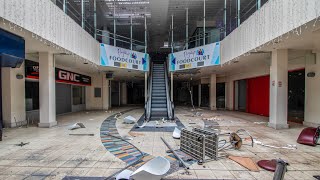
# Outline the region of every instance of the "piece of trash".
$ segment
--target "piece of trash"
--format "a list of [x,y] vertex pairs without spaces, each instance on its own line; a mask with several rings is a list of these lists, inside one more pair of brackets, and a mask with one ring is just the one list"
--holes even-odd
[[94,136],[94,134],[70,134],[68,135],[77,136]]
[[143,180],[159,180],[163,178],[166,173],[170,170],[170,162],[166,158],[159,156],[149,161],[143,165],[130,175],[132,179]]
[[129,132],[128,134],[133,137],[142,136],[146,135],[145,134],[136,132]]
[[136,119],[135,118],[131,116],[128,116],[124,118],[124,123],[128,124],[132,124],[136,122]]
[[286,145],[288,146],[284,146],[280,147],[281,146],[267,145],[265,144],[260,141],[258,141],[255,139],[253,139],[253,142],[258,145],[265,146],[263,147],[268,147],[278,149],[286,149],[293,150],[297,149],[297,146],[296,145],[288,144]]
[[242,166],[246,168],[251,171],[258,172],[259,172],[259,169],[255,162],[250,158],[248,157],[231,156],[230,156],[228,158],[236,162]]
[[181,130],[176,127],[175,128],[173,132],[172,137],[176,139],[180,139],[181,135]]
[[29,142],[26,143],[22,142],[18,144],[14,144],[17,146],[20,146],[21,147],[29,144]]
[[126,169],[120,173],[116,176],[116,180],[129,180],[131,175],[131,174],[134,172]]
[[252,122],[255,124],[264,124],[268,122],[266,122]]
[[70,126],[69,127],[68,129],[71,130],[73,130],[81,128],[86,128],[83,123],[76,123]]
[[144,122],[140,127],[139,125],[135,128],[144,128],[147,124],[147,122]]
[[195,124],[197,123],[191,122],[188,123],[191,124]]

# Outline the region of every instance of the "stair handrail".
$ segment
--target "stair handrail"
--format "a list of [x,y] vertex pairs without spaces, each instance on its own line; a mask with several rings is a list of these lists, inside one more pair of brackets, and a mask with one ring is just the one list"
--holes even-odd
[[147,102],[145,104],[145,120],[148,121],[150,120],[151,114],[151,107],[152,101],[151,103],[152,99],[151,97],[152,95],[152,90],[153,74],[152,70],[153,68],[153,64],[151,61],[151,67],[149,71],[150,71],[149,77],[148,92]]
[[167,101],[167,110],[169,119],[172,120],[174,119],[174,113],[173,106],[174,106],[172,101],[171,101],[169,93],[170,89],[169,90],[168,75],[167,66],[166,62],[164,62],[165,78],[166,93]]

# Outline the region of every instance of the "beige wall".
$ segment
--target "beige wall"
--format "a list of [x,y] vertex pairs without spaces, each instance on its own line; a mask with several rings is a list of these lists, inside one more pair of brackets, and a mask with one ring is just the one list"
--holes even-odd
[[307,126],[312,126],[317,127],[315,126],[320,126],[320,53],[317,53],[317,55],[312,54],[308,55],[307,54],[306,70],[306,74],[310,72],[315,72],[315,77],[307,77],[307,74],[306,77],[306,82],[305,101],[305,119],[304,124]]
[[18,74],[22,74],[24,78],[24,64],[22,64],[20,68],[2,68],[2,104],[3,118],[5,126],[6,127],[14,127],[26,124],[25,99],[25,79],[17,79],[16,76]]
[[[105,109],[105,110],[109,109],[109,85],[104,73],[99,73],[101,74],[96,73],[98,74],[91,75],[92,84],[91,86],[86,88],[86,109],[89,110],[98,110]],[[101,97],[94,97],[94,88],[101,88]]]

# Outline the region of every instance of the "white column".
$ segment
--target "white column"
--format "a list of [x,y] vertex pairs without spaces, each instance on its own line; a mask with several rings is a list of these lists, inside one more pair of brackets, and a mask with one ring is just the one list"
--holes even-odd
[[201,105],[201,96],[202,98],[201,89],[201,82],[198,86],[198,107],[202,106]]
[[103,79],[102,92],[102,99],[103,97],[102,102],[103,100],[102,105],[104,110],[108,110],[110,106],[110,102],[109,104],[110,98],[110,92],[109,94],[110,89],[109,87],[110,81],[108,79],[107,80],[103,74],[102,79]]
[[55,65],[54,58],[53,54],[46,52],[42,52],[40,53],[39,54],[39,90],[40,112],[40,118],[39,127],[46,127],[44,128],[51,127],[57,125],[56,116],[56,99],[55,78]]
[[287,115],[288,93],[288,50],[276,50],[272,51],[272,57],[270,71],[270,112],[269,123],[268,125],[273,128],[278,129],[288,128],[287,119]]
[[1,68],[2,90],[2,113],[4,125],[6,127],[14,127],[26,124],[26,115],[25,92],[25,79],[17,79],[16,75],[19,74],[24,75],[25,71],[25,67],[23,62],[20,68],[13,68],[7,67]]
[[230,80],[231,81],[226,82],[226,109],[231,110],[233,110],[234,98],[234,81]]
[[[319,84],[320,80],[320,51],[315,54],[309,54],[306,56],[305,83],[305,105],[304,120],[303,124],[306,126],[315,127],[320,126],[320,118],[319,120],[320,114],[319,108],[320,106],[320,88]],[[308,73],[315,73],[313,77],[309,75],[309,77],[308,78]]]
[[122,105],[126,105],[127,103],[127,84],[128,83],[125,82],[121,83],[121,103]]
[[210,109],[212,110],[216,110],[216,74],[211,74],[210,79]]

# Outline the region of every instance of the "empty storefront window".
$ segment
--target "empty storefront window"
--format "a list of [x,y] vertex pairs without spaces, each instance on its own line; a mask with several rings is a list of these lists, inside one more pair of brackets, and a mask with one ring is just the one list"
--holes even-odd
[[72,89],[73,105],[85,104],[85,87],[79,86],[73,86]]
[[38,110],[39,108],[39,83],[37,82],[26,82],[25,84],[25,88],[26,106],[26,111]]

